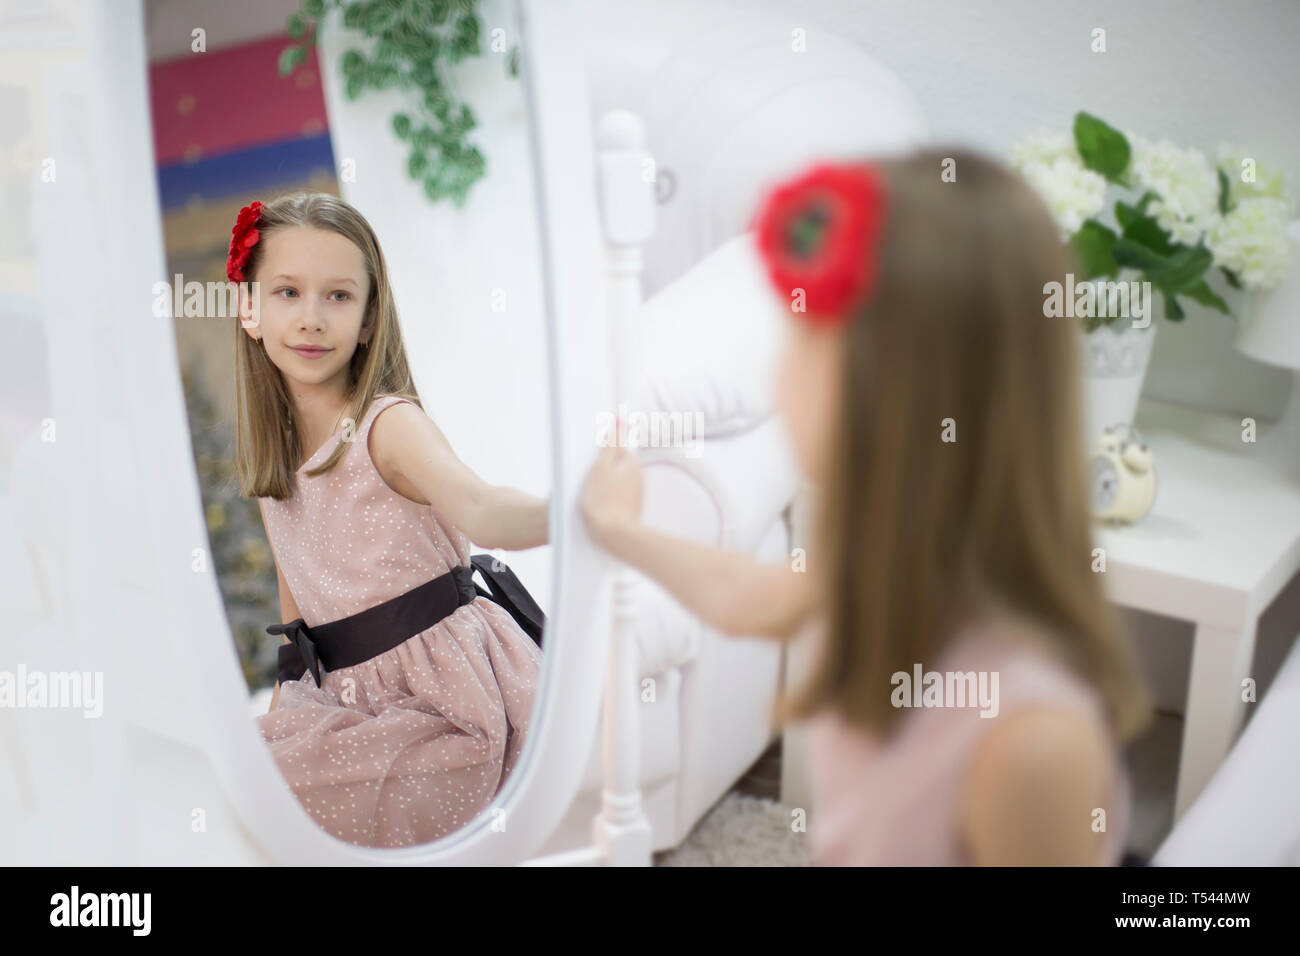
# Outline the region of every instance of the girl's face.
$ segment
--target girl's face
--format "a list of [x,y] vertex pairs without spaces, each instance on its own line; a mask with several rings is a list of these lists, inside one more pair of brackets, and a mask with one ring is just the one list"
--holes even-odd
[[363,254],[352,241],[335,232],[302,226],[278,229],[263,240],[265,244],[255,277],[258,282],[260,321],[256,327],[246,327],[252,338],[263,340],[268,357],[291,384],[322,385],[346,379],[348,365],[360,342],[368,338],[371,330],[362,331],[369,282]]
[[777,370],[777,402],[791,439],[799,466],[805,477],[815,483],[823,483],[827,476],[834,421],[842,385],[844,334],[840,329],[819,326],[793,315],[787,319],[786,339]]

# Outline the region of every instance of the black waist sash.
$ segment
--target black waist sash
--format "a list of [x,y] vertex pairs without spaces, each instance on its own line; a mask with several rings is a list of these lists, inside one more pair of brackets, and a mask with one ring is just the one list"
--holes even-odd
[[[298,680],[308,670],[320,687],[322,666],[327,672],[359,664],[396,647],[483,595],[504,607],[528,635],[540,646],[545,617],[510,569],[489,555],[474,555],[469,566],[459,566],[388,601],[341,619],[309,628],[302,619],[266,627],[267,634],[287,636],[292,643],[282,644],[278,652],[277,681]],[[487,579],[490,592],[476,586],[472,578],[475,568]]]

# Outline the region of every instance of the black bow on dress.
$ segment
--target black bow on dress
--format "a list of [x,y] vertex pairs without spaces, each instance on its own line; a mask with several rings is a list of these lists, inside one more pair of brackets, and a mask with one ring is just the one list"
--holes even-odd
[[302,676],[302,668],[304,664],[311,673],[318,687],[322,685],[317,645],[310,629],[301,617],[288,623],[271,625],[266,628],[267,634],[288,636],[292,643],[282,644],[279,653],[279,681],[296,680]]

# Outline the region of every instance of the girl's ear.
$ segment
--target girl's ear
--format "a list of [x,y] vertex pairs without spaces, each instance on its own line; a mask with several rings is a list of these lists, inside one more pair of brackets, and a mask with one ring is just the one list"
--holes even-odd
[[260,297],[257,281],[252,282],[242,282],[238,284],[238,311],[241,325],[251,338],[255,341],[261,341],[262,331],[260,325]]

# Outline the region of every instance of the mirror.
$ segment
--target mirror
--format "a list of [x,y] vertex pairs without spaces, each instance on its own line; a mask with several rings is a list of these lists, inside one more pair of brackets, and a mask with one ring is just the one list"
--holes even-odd
[[[225,3],[220,18],[199,17],[192,4],[89,0],[83,5],[29,4],[7,34],[13,52],[0,69],[0,105],[13,161],[0,187],[13,229],[0,260],[0,316],[23,358],[4,382],[6,424],[0,436],[0,515],[15,518],[0,550],[6,596],[0,651],[37,686],[52,679],[95,695],[50,702],[63,713],[0,708],[0,858],[30,865],[504,865],[534,856],[573,802],[594,741],[606,657],[608,601],[601,585],[605,563],[575,520],[579,484],[592,458],[591,421],[610,401],[603,315],[593,153],[585,87],[573,46],[580,34],[565,3],[523,1],[518,78],[485,51],[497,25],[510,35],[507,5],[482,4],[482,53],[457,65],[458,90],[492,82],[517,93],[478,114],[473,137],[488,162],[462,210],[432,203],[402,172],[407,156],[356,116],[328,128],[329,157],[291,150],[233,189],[226,211],[201,219],[206,200],[159,202],[174,191],[157,162],[163,142],[151,113],[160,96],[150,64],[280,35],[292,3]],[[264,629],[282,620],[260,514],[212,509],[210,470],[230,447],[233,406],[186,399],[180,357],[231,359],[238,320],[220,301],[233,214],[244,203],[295,187],[274,178],[291,167],[311,184],[318,165],[367,218],[383,245],[412,377],[422,403],[463,461],[487,480],[550,499],[548,547],[501,553],[546,614],[540,675],[522,754],[487,809],[446,837],[393,850],[360,846],[322,830],[288,785],[254,719],[266,710],[266,677],[251,679],[231,635],[260,632],[264,654],[282,640]],[[211,186],[238,177],[234,155],[268,129],[262,109],[278,79],[274,69],[217,124],[231,149],[208,153]],[[324,72],[329,116],[393,106],[385,97],[348,101]],[[164,106],[178,113],[234,102],[220,84]],[[279,121],[268,148],[318,137],[321,129]],[[247,586],[219,570],[242,558],[258,567]],[[203,294],[173,296],[174,277],[192,272]],[[180,161],[203,162],[203,140],[179,146]],[[330,435],[333,417],[308,429],[312,444]],[[407,211],[423,224],[402,235]]]
[[[321,830],[360,847],[410,847],[450,836],[486,813],[503,816],[498,797],[526,757],[547,654],[553,553],[549,501],[554,477],[543,264],[517,8],[505,3],[386,31],[346,26],[333,11],[324,22],[303,21],[295,6],[248,3],[249,20],[227,14],[198,41],[170,3],[147,0],[146,11],[150,97],[168,282],[155,287],[157,306],[172,315],[212,561],[247,686],[252,719],[292,794]],[[403,90],[393,78],[431,63],[436,73]]]

